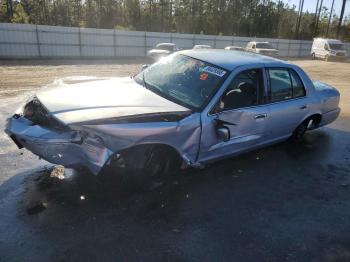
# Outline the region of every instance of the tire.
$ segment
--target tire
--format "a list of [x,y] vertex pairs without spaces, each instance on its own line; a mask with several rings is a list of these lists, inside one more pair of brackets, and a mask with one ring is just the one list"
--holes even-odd
[[316,58],[315,53],[312,53],[311,58],[312,56],[312,60],[316,60]]
[[306,120],[299,125],[294,131],[292,135],[292,139],[295,140],[301,140],[306,132],[308,128],[310,121],[310,119],[308,119]]
[[117,192],[121,194],[129,194],[141,190],[148,190],[152,188],[156,185],[161,185],[169,179],[173,173],[179,170],[181,165],[181,160],[176,153],[165,146],[141,146],[127,150],[111,157],[110,162],[104,169],[99,176],[103,188],[110,188],[110,191]]
[[329,56],[327,54],[325,57],[325,61],[328,62],[329,60]]
[[181,164],[181,160],[174,151],[165,146],[154,145],[156,146],[141,146],[127,150],[119,155],[119,157],[114,159],[113,168],[114,169],[113,173],[124,173],[123,181],[129,180],[130,177],[135,181],[137,180],[139,184],[153,182],[160,182],[165,180],[173,173],[179,170]]
[[143,167],[142,166],[143,171],[146,175],[149,178],[153,181],[159,182],[169,177],[169,175],[177,170],[178,165],[175,156],[169,151],[165,148],[155,146],[157,147],[150,147],[145,151]]

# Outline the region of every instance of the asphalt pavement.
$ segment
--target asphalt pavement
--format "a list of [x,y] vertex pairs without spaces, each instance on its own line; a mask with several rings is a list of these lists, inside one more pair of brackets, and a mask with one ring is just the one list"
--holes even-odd
[[[65,179],[49,177],[52,165],[34,156],[24,149],[18,150],[5,134],[0,134],[0,261],[297,261],[350,261],[350,142],[350,123],[348,114],[350,106],[345,106],[339,119],[331,125],[308,133],[302,142],[285,142],[219,162],[200,170],[189,169],[176,174],[166,183],[150,189],[131,187],[124,190],[115,190],[112,184],[106,186],[93,176],[83,171],[66,170]],[[27,94],[16,93],[12,95],[0,96],[0,129],[4,128],[5,118],[15,110]]]

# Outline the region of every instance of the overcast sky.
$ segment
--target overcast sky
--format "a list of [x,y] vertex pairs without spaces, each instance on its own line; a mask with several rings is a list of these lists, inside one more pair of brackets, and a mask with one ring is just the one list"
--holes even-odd
[[[304,7],[303,9],[304,13],[307,9],[310,12],[315,12],[317,0],[304,0]],[[334,10],[335,12],[339,17],[341,8],[342,2],[342,0],[335,0],[334,3]],[[296,7],[297,10],[299,5],[299,0],[282,0],[286,3],[289,3],[289,5],[293,5],[293,3]],[[348,1],[346,5],[346,9],[344,15],[345,16],[350,16],[350,1]],[[330,9],[332,4],[332,0],[323,0],[323,6],[329,7],[327,8]]]

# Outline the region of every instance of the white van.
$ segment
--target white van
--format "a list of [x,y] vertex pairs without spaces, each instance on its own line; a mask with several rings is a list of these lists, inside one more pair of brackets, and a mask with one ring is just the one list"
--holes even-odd
[[315,38],[313,42],[312,48],[311,51],[311,55],[313,59],[320,58],[325,60],[326,61],[333,59],[344,60],[346,59],[346,52],[345,48],[343,44],[340,40],[332,39]]

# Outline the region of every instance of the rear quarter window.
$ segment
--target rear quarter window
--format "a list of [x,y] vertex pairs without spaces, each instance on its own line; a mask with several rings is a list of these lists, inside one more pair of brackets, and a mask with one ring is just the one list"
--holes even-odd
[[294,70],[290,70],[290,75],[292,80],[293,90],[293,97],[302,97],[306,95],[306,92],[303,84],[299,76]]

